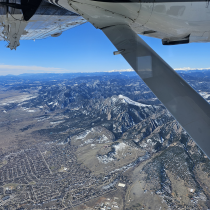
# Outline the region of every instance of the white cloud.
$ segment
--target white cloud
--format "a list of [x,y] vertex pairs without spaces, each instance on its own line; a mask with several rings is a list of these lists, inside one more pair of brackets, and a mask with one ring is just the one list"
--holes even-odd
[[[26,66],[10,65],[0,64],[0,75],[9,75],[7,74],[17,75],[25,73],[75,73],[75,71],[72,71],[67,69],[51,67],[33,66]],[[175,70],[182,70],[186,71],[191,70],[210,70],[210,66],[209,68],[197,68],[184,67],[180,68],[175,68]],[[135,70],[131,69],[118,69],[120,70],[116,70],[104,71],[107,72],[111,73],[114,72],[132,72]],[[90,72],[85,72],[88,73],[92,73]],[[99,70],[98,72],[100,72]],[[80,73],[82,73],[81,71]],[[85,73],[84,71],[83,73]]]
[[120,70],[115,70],[105,71],[108,72],[131,72],[135,70],[131,69],[122,69]]
[[6,75],[10,74],[17,75],[24,73],[70,73],[71,71],[66,69],[50,67],[32,66],[24,66],[10,65],[0,64],[0,75]]
[[181,70],[185,71],[192,70],[210,70],[210,67],[206,68],[193,68],[187,67],[183,67],[181,68],[176,68],[173,70]]
[[[210,70],[210,67],[204,68],[196,68],[186,67],[182,67],[180,68],[176,68],[173,70],[181,70],[185,71],[192,70]],[[105,71],[108,72],[131,72],[135,70],[131,69],[122,69],[120,70],[115,70]]]

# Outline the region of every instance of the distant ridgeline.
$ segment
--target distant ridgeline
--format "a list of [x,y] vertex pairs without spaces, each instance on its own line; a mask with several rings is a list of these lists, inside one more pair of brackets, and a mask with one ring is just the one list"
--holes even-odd
[[[76,78],[80,78],[81,80],[84,76],[84,79],[90,78],[96,79],[103,80],[110,79],[110,77],[118,79],[124,79],[132,77],[138,77],[138,75],[133,71],[125,71],[119,72],[121,71],[117,71],[115,72],[100,72],[80,73],[82,72],[76,73],[44,73],[28,74],[12,75],[0,76],[0,85],[3,85],[8,83],[22,81],[20,82],[35,81],[51,81],[66,80],[70,80]],[[198,79],[202,78],[202,80],[210,80],[210,70],[176,70],[177,73],[185,79]]]

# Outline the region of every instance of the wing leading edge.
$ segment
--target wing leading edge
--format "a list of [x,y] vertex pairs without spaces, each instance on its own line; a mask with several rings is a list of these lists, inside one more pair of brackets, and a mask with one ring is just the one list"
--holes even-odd
[[200,96],[190,85],[186,82],[153,50],[127,25],[118,25],[116,26],[107,27],[102,30],[122,55],[157,97],[187,132],[210,159],[210,106],[207,101]]

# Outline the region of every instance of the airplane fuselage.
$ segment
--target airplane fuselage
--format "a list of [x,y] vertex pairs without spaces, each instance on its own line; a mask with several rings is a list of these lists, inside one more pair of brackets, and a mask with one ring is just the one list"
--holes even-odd
[[208,1],[183,1],[179,2],[165,1],[160,1],[158,2],[153,0],[143,1],[119,1],[115,0],[105,1],[96,0],[98,1],[86,0],[57,0],[55,1],[50,1],[71,11],[74,11],[83,16],[86,20],[90,22],[97,28],[103,28],[112,25],[126,24],[130,25],[133,30],[139,34],[143,34],[149,36],[159,38],[163,40],[176,41],[188,39],[189,42],[210,42],[210,5]]

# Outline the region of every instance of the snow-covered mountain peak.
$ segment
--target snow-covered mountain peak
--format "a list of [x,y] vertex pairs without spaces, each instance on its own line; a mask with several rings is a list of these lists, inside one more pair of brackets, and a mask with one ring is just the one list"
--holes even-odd
[[136,102],[125,96],[121,95],[117,96],[119,97],[119,100],[120,98],[123,103],[127,103],[133,105],[141,107],[151,107],[151,105],[147,105],[142,103]]

